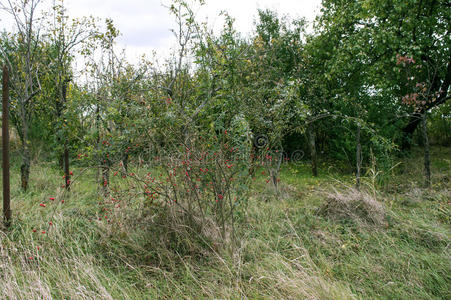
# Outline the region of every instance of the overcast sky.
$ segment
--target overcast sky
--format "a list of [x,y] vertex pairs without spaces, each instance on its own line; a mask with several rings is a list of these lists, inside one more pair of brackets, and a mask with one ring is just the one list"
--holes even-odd
[[[117,45],[126,49],[127,57],[132,61],[136,61],[139,56],[150,53],[154,50],[161,55],[168,50],[173,43],[173,36],[169,29],[174,28],[174,18],[168,14],[168,8],[162,5],[170,5],[170,0],[64,0],[70,17],[93,16],[103,18],[112,18],[116,26],[122,34]],[[319,11],[320,0],[206,0],[206,4],[198,12],[198,16],[203,20],[208,17],[208,24],[218,27],[222,23],[222,19],[218,16],[223,9],[237,20],[235,24],[238,31],[246,34],[251,31],[258,8],[269,8],[277,11],[281,14],[288,14],[294,18],[299,17],[304,17],[311,21]],[[0,27],[11,31],[11,24],[5,14],[0,14]],[[53,3],[53,0],[42,0],[48,3]],[[5,5],[7,0],[0,0]]]

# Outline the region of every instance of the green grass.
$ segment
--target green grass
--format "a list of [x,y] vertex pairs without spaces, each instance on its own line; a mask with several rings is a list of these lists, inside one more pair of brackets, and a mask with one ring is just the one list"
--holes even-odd
[[[16,163],[12,170],[12,205],[14,221],[10,229],[0,229],[0,299],[17,299],[244,299],[451,299],[451,275],[450,251],[451,215],[449,183],[450,173],[450,149],[434,149],[432,154],[433,188],[422,190],[421,151],[416,151],[392,172],[396,174],[385,189],[375,190],[370,178],[364,178],[365,188],[382,202],[387,217],[384,226],[364,225],[346,219],[333,220],[318,212],[325,200],[324,191],[331,191],[333,187],[343,190],[352,183],[352,176],[333,173],[328,165],[322,165],[319,178],[312,178],[306,165],[283,167],[281,174],[281,192],[276,198],[261,176],[257,176],[246,214],[241,217],[238,226],[239,242],[233,254],[216,243],[187,228],[168,226],[168,219],[160,210],[146,206],[140,195],[132,190],[123,196],[120,203],[102,203],[94,178],[95,170],[74,169],[75,179],[71,193],[63,194],[61,187],[61,173],[52,164],[40,163],[32,168],[31,189],[26,193],[19,192],[19,171]],[[116,176],[114,182],[124,185]],[[48,197],[57,197],[51,202]]]

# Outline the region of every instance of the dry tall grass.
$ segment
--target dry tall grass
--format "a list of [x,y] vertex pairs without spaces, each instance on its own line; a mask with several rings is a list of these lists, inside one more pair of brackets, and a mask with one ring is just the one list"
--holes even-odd
[[385,222],[385,208],[374,196],[366,192],[351,188],[349,188],[343,191],[339,191],[333,188],[333,192],[325,192],[326,199],[319,211],[322,215],[334,220],[351,220],[361,225],[369,224],[378,225],[383,225]]

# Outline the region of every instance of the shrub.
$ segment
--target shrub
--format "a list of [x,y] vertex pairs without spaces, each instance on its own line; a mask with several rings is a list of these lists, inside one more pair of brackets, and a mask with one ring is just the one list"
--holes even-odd
[[147,199],[148,206],[156,205],[168,208],[173,212],[173,216],[183,216],[188,222],[188,226],[200,226],[202,232],[206,231],[205,226],[211,227],[212,222],[220,228],[222,241],[233,240],[235,233],[235,220],[244,211],[247,201],[248,183],[250,178],[248,165],[249,161],[246,151],[237,146],[232,146],[228,143],[227,134],[223,137],[217,137],[208,142],[199,136],[192,136],[188,143],[181,143],[172,151],[155,158],[148,173],[138,180],[143,183],[142,189]]

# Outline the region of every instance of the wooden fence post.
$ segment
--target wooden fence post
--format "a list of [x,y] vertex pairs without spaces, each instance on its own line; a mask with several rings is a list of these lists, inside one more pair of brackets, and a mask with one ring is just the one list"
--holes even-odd
[[9,150],[10,146],[9,135],[9,72],[8,68],[5,64],[3,68],[2,93],[2,153],[3,183],[3,209],[4,223],[6,227],[9,227],[11,223],[10,194],[10,163]]

